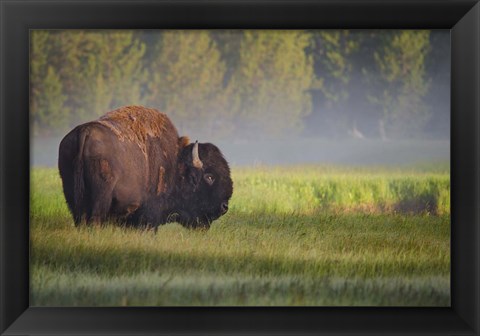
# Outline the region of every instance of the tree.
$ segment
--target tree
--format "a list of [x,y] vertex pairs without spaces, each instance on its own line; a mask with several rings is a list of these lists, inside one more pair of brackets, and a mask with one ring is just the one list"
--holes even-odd
[[146,46],[137,37],[135,32],[114,31],[107,34],[103,37],[106,41],[101,49],[102,53],[99,58],[105,60],[103,73],[104,79],[107,80],[109,85],[114,84],[112,92],[113,96],[109,106],[112,108],[125,105],[143,104],[144,100],[142,87],[145,84],[147,72],[144,67],[143,58],[146,50]]
[[128,31],[50,31],[49,33],[52,47],[48,55],[48,62],[55,70],[58,75],[63,86],[63,92],[67,98],[65,104],[69,107],[70,113],[67,120],[70,126],[93,119],[116,107],[127,104],[138,104],[142,102],[141,87],[145,80],[142,58],[145,51],[145,46],[135,36],[134,32]]
[[425,70],[425,61],[429,51],[429,31],[402,30],[381,34],[384,44],[374,54],[376,74],[370,76],[376,83],[372,85],[374,93],[369,96],[372,103],[380,106],[381,110],[378,118],[380,135],[384,138],[389,137],[404,137],[417,135],[422,130],[429,118],[429,112],[427,104],[422,100],[428,91],[429,85]]
[[238,64],[229,83],[229,88],[232,95],[233,108],[235,112],[236,124],[241,126],[243,130],[256,135],[277,136],[287,132],[299,132],[303,126],[303,118],[311,112],[311,98],[309,90],[313,79],[313,60],[305,54],[305,49],[311,44],[311,35],[304,31],[262,31],[246,30],[240,45]]
[[48,62],[48,55],[50,48],[49,31],[39,30],[32,33],[31,63],[30,82],[30,109],[32,117],[34,134],[39,134],[46,135],[56,133],[63,129],[67,126],[68,111],[64,105],[66,98],[63,92],[63,87],[59,77],[54,68]]
[[208,31],[166,31],[161,34],[156,46],[158,55],[152,62],[148,87],[149,92],[148,103],[159,108],[171,117],[181,132],[196,135],[202,129],[208,136],[225,134],[231,128],[229,109],[226,108],[226,94],[223,83],[225,72],[225,65],[216,44],[210,36]]
[[35,129],[44,134],[57,134],[67,126],[68,115],[64,106],[66,99],[62,92],[62,85],[59,78],[52,66],[48,66],[46,75],[39,91],[41,93],[36,100],[34,116],[34,122],[37,127]]
[[320,123],[325,125],[325,129],[330,133],[344,135],[354,127],[358,118],[348,107],[351,102],[351,93],[356,91],[352,85],[358,85],[357,81],[353,83],[355,70],[355,61],[358,56],[359,45],[361,41],[361,35],[355,34],[348,30],[323,30],[312,32],[314,44],[309,52],[313,56],[315,71],[315,83],[312,90],[315,96],[317,102],[316,107],[309,120],[317,128]]
[[227,84],[230,80],[234,72],[238,65],[240,53],[239,52],[241,44],[243,37],[243,30],[212,30],[210,34],[212,38],[215,42],[221,54],[221,60],[225,63],[226,69],[224,80],[224,84]]

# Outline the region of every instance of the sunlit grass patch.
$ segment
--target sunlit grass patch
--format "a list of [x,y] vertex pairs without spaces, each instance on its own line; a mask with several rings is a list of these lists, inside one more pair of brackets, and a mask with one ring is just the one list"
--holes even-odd
[[380,168],[367,170],[363,167],[346,169],[341,167],[336,168],[332,166],[296,166],[285,168],[270,168],[266,167],[246,168],[234,170],[233,175],[236,188],[232,205],[235,209],[244,212],[270,211],[278,213],[310,213],[320,210],[358,211],[383,213],[387,212],[448,214],[450,210],[450,181],[448,172],[426,173],[422,169],[410,168],[404,170]]

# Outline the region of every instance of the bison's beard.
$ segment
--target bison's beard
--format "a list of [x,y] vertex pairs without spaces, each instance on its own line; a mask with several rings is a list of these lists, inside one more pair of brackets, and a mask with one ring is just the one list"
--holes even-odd
[[217,218],[212,218],[206,215],[198,216],[192,216],[188,213],[184,211],[179,211],[178,213],[174,213],[169,215],[166,222],[176,222],[187,228],[196,229],[209,229],[212,221]]

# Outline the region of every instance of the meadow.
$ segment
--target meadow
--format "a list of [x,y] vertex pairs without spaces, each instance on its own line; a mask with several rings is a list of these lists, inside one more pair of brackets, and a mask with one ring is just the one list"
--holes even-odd
[[300,166],[233,168],[234,191],[229,212],[213,224],[209,231],[186,229],[175,223],[161,226],[157,232],[121,227],[112,223],[103,227],[74,227],[61,190],[61,182],[56,168],[31,168],[30,275],[30,305],[35,306],[137,306],[270,305],[369,306],[450,306],[450,177],[448,163],[398,167],[359,167],[306,165]]

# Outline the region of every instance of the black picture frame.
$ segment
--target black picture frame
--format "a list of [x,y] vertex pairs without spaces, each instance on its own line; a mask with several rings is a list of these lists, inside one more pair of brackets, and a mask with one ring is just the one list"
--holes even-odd
[[[295,1],[291,0],[251,1],[190,1],[122,0],[116,1],[0,0],[1,47],[0,68],[0,334],[5,335],[27,335],[178,334],[286,334],[350,335],[354,334],[413,335],[480,335],[479,315],[480,299],[479,161],[480,23],[480,3],[472,0],[425,0],[417,1],[379,0]],[[452,220],[451,251],[451,287],[452,303],[450,308],[301,308],[232,308],[29,308],[29,71],[29,30],[54,28],[114,28],[137,29],[176,28],[258,28],[281,29],[345,28],[354,29],[389,28],[402,29],[450,29],[452,46],[451,132],[451,216]]]

